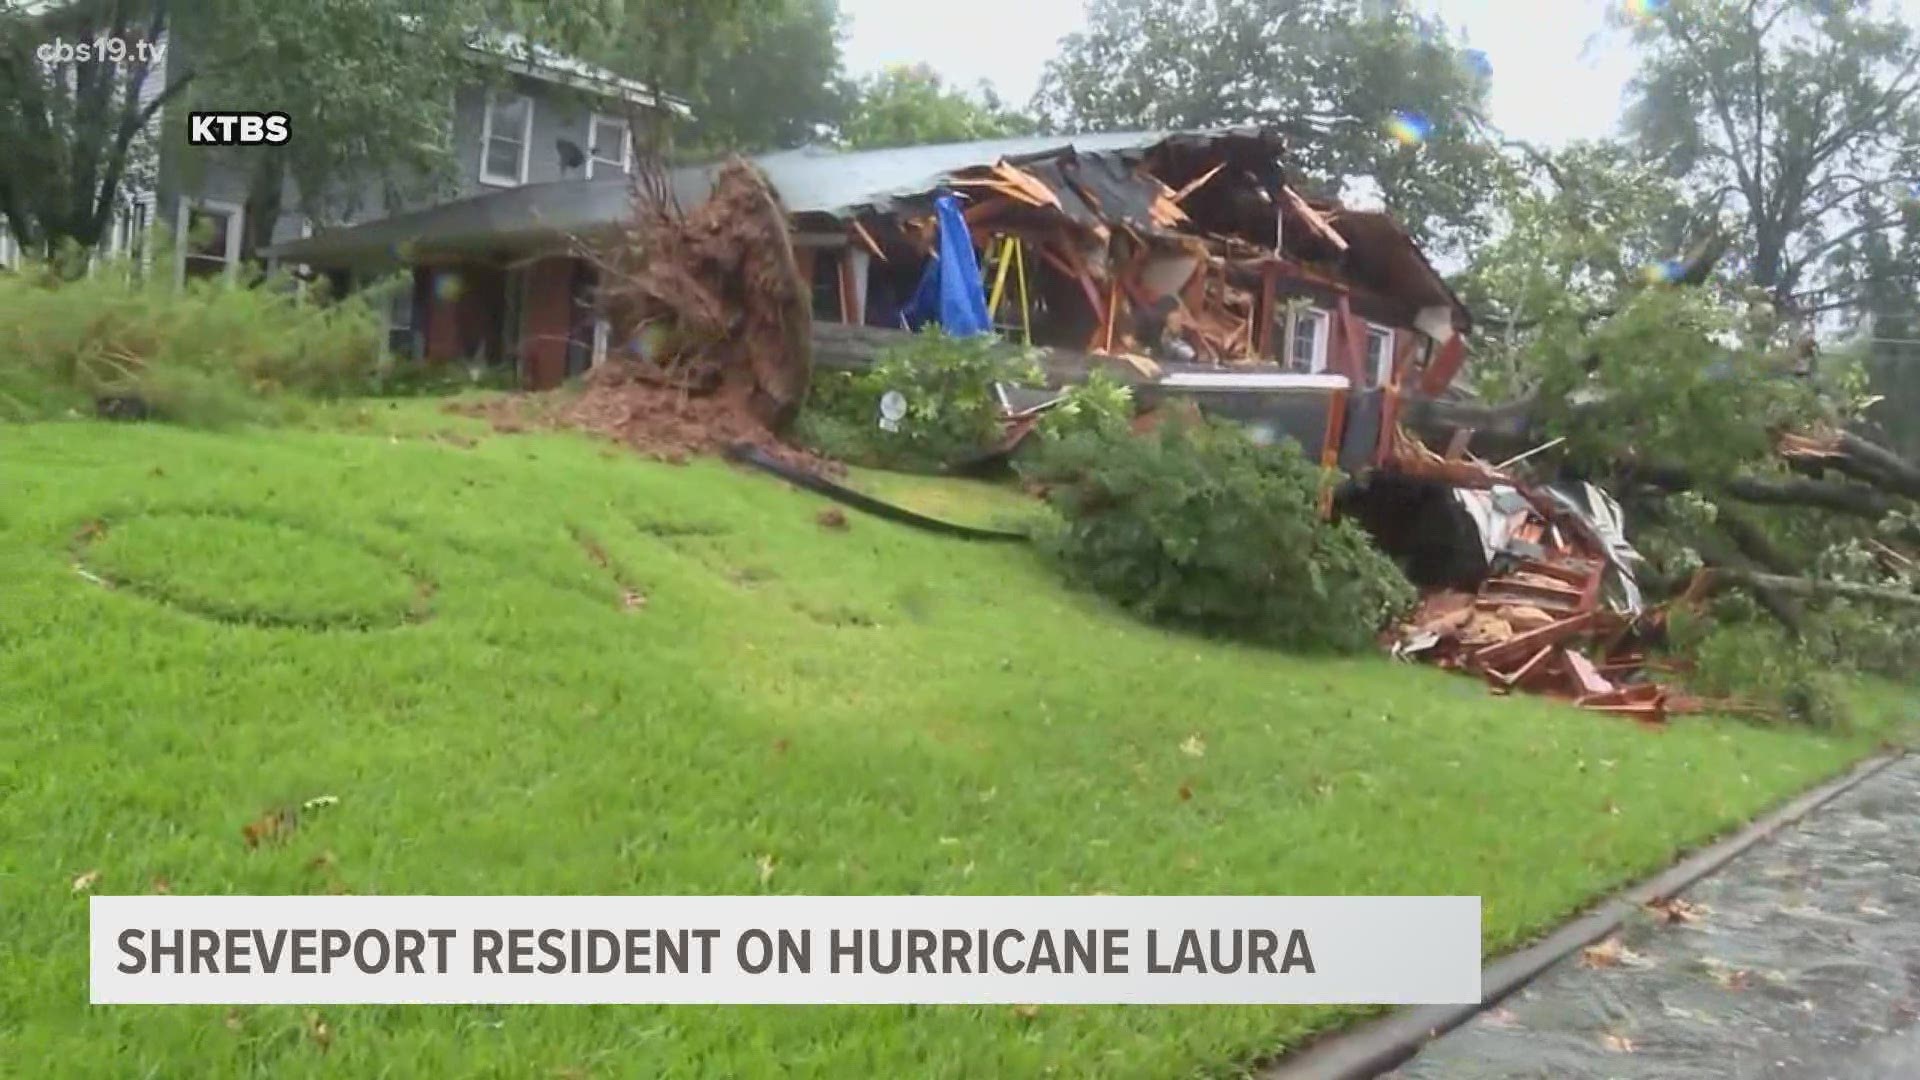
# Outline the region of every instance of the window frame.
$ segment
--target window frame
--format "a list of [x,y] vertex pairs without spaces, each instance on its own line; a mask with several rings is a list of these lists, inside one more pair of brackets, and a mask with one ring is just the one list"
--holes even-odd
[[[595,163],[617,164],[621,175],[631,175],[633,160],[633,141],[630,121],[624,117],[595,111],[590,113],[587,131],[586,178],[591,180],[596,176]],[[602,122],[619,125],[621,135],[618,162],[598,154],[597,133]]]
[[0,215],[0,269],[12,269],[16,267],[18,262],[18,246],[14,239],[9,223],[4,215]]
[[[417,299],[418,279],[409,267],[406,286],[396,290],[385,311],[387,354],[413,361],[420,359],[423,353]],[[407,335],[407,348],[403,354],[393,348],[395,334],[403,332]],[[404,310],[405,316],[404,324],[398,317]]]
[[[482,128],[479,150],[478,179],[481,184],[498,187],[515,187],[524,185],[528,178],[535,106],[535,98],[531,95],[511,90],[488,89],[482,101]],[[517,99],[526,105],[518,139],[519,153],[516,175],[511,179],[489,172],[491,142],[495,138],[494,115],[496,104],[508,99]],[[500,135],[504,139],[510,139],[514,136]]]
[[1297,358],[1296,354],[1299,328],[1304,323],[1310,321],[1314,327],[1314,343],[1306,374],[1323,374],[1327,368],[1331,320],[1331,312],[1314,306],[1290,315],[1287,325],[1287,342],[1286,367],[1293,371]]
[[231,282],[237,275],[245,223],[245,207],[241,204],[224,200],[181,198],[176,213],[176,234],[177,250],[175,265],[177,286],[186,283],[186,270],[190,258],[212,258],[190,251],[190,220],[195,212],[225,214],[229,219],[225,240],[225,250],[222,256],[223,276]]
[[[1366,322],[1366,339],[1370,349],[1371,343],[1377,334],[1383,342],[1381,356],[1368,377],[1367,388],[1371,389],[1388,385],[1391,378],[1397,336],[1394,328],[1370,322]],[[1372,361],[1370,354],[1367,358]]]

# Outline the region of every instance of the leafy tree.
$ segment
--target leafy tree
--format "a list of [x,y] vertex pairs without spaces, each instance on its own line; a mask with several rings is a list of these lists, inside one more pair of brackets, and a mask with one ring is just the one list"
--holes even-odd
[[[356,193],[371,185],[427,178],[448,154],[452,90],[475,73],[476,52],[468,47],[482,29],[519,31],[521,43],[581,36],[606,24],[613,0],[547,6],[511,0],[236,0],[106,0],[50,7],[17,0],[0,0],[0,139],[10,150],[0,161],[0,206],[17,238],[28,249],[98,246],[130,178],[151,169],[158,138],[183,139],[184,129],[157,133],[155,120],[166,103],[286,112],[295,137],[286,145],[233,152],[250,174],[250,248],[264,241],[279,211],[285,179],[294,180],[305,210],[320,218],[355,202]],[[166,33],[165,71],[151,54],[135,53],[127,63],[38,57],[39,46],[54,41],[160,41]]]
[[1627,125],[1643,152],[1687,184],[1704,209],[1727,212],[1740,223],[1741,241],[1729,270],[1766,290],[1778,306],[1804,316],[1857,307],[1868,280],[1842,271],[1859,253],[1858,245],[1874,235],[1898,236],[1908,229],[1901,207],[1920,194],[1920,42],[1912,29],[1875,0],[1676,0],[1640,17],[1623,16],[1643,54]]
[[1252,124],[1271,126],[1290,136],[1297,165],[1323,184],[1365,176],[1377,181],[1389,208],[1420,237],[1465,242],[1478,234],[1480,209],[1496,164],[1483,113],[1490,73],[1483,55],[1461,48],[1436,21],[1419,14],[1404,0],[1357,5],[1341,0],[1091,0],[1086,30],[1068,36],[1047,68],[1037,100],[1047,119],[1071,130],[1184,128]]
[[860,81],[840,132],[844,143],[862,149],[986,139],[1034,133],[1035,121],[1009,108],[984,84],[974,95],[950,86],[925,64],[893,67]]
[[1680,185],[1636,159],[1630,147],[1611,142],[1585,142],[1550,151],[1520,146],[1521,153],[1505,160],[1491,195],[1495,233],[1476,249],[1455,287],[1475,310],[1484,332],[1476,343],[1472,371],[1479,389],[1498,399],[1518,392],[1529,383],[1531,330],[1553,321],[1602,311],[1643,286],[1673,275],[1677,256],[1709,226],[1690,213]]
[[695,114],[690,139],[705,149],[724,148],[750,152],[799,146],[817,140],[840,123],[847,107],[847,90],[841,77],[840,18],[838,0],[771,0],[750,10],[693,78],[687,94]]
[[41,61],[37,50],[59,38],[70,42],[109,39],[156,43],[165,24],[167,5],[139,0],[112,0],[63,12],[57,19],[24,0],[0,0],[0,144],[8,149],[0,158],[0,211],[21,247],[30,250],[60,247],[67,240],[89,249],[98,244],[113,217],[122,185],[144,162],[142,139],[161,107],[191,79],[162,90],[151,53],[138,52],[122,63],[79,62],[75,59]]

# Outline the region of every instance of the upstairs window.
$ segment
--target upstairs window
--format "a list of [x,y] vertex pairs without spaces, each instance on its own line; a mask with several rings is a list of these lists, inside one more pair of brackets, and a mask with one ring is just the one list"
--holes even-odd
[[524,95],[494,92],[488,94],[483,123],[480,180],[484,183],[503,186],[516,186],[526,181],[533,114],[533,101]]
[[629,171],[632,158],[630,131],[627,121],[620,118],[596,114],[591,119],[587,172],[587,176],[624,174]]
[[242,209],[237,205],[209,202],[192,205],[182,202],[180,211],[181,251],[181,276],[186,279],[232,276],[238,265],[242,232]]

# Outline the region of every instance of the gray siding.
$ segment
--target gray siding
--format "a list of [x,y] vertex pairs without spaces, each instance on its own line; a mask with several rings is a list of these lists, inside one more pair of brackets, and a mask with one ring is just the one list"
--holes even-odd
[[[460,89],[454,101],[450,188],[389,205],[384,184],[372,183],[353,200],[333,199],[340,220],[325,224],[361,223],[407,210],[500,189],[480,180],[487,87],[475,85]],[[585,169],[563,171],[556,143],[564,137],[587,151],[595,100],[587,94],[517,75],[501,91],[523,94],[533,101],[531,136],[527,150],[527,184],[583,177]],[[246,150],[189,147],[179,140],[163,155],[159,206],[154,220],[168,228],[177,221],[179,199],[243,204],[247,193]],[[282,203],[284,211],[274,230],[275,242],[299,238],[305,221],[298,193],[290,182]],[[609,114],[624,115],[623,104],[603,100],[599,106]]]

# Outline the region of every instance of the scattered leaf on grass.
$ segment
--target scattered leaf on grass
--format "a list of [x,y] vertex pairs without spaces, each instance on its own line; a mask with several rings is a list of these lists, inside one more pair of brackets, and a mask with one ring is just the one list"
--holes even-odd
[[648,602],[645,595],[636,590],[628,589],[623,592],[622,604],[624,610],[633,611],[644,608]]
[[1197,734],[1192,734],[1180,746],[1180,751],[1188,756],[1197,758],[1205,756],[1206,745],[1203,739]]
[[159,894],[169,894],[171,891],[171,884],[169,879],[164,875],[155,875],[151,880],[150,885],[152,892]]
[[305,801],[302,805],[302,809],[306,811],[312,811],[336,805],[341,801],[334,795],[319,795]]
[[775,870],[776,862],[772,854],[761,854],[756,860],[760,883],[764,886],[769,882]]
[[776,753],[785,754],[791,748],[791,743],[789,739],[782,737],[773,741],[773,748]]
[[1032,1020],[1037,1018],[1040,1012],[1038,1005],[1017,1005],[1013,1007],[1013,1011],[1017,1017],[1023,1020]]
[[1634,1053],[1636,1049],[1634,1042],[1627,1036],[1615,1033],[1606,1033],[1602,1038],[1602,1043],[1609,1052],[1628,1054]]
[[848,521],[843,511],[836,507],[831,507],[821,510],[816,519],[817,523],[824,528],[839,530],[844,530],[848,528]]
[[283,810],[269,810],[242,828],[243,839],[249,849],[257,848],[263,843],[283,839],[287,833],[291,832],[294,825],[293,815]]
[[224,1024],[229,1030],[237,1032],[243,1029],[244,1020],[238,1009],[230,1009],[225,1013]]
[[309,1037],[319,1048],[324,1055],[329,1049],[333,1038],[333,1034],[330,1026],[318,1011],[309,1011],[307,1015],[307,1032]]
[[73,877],[71,884],[71,891],[76,894],[90,891],[100,878],[101,872],[97,869],[92,869]]
[[1190,785],[1186,784],[1182,784],[1178,789],[1178,796],[1181,801],[1190,801],[1194,795]]

